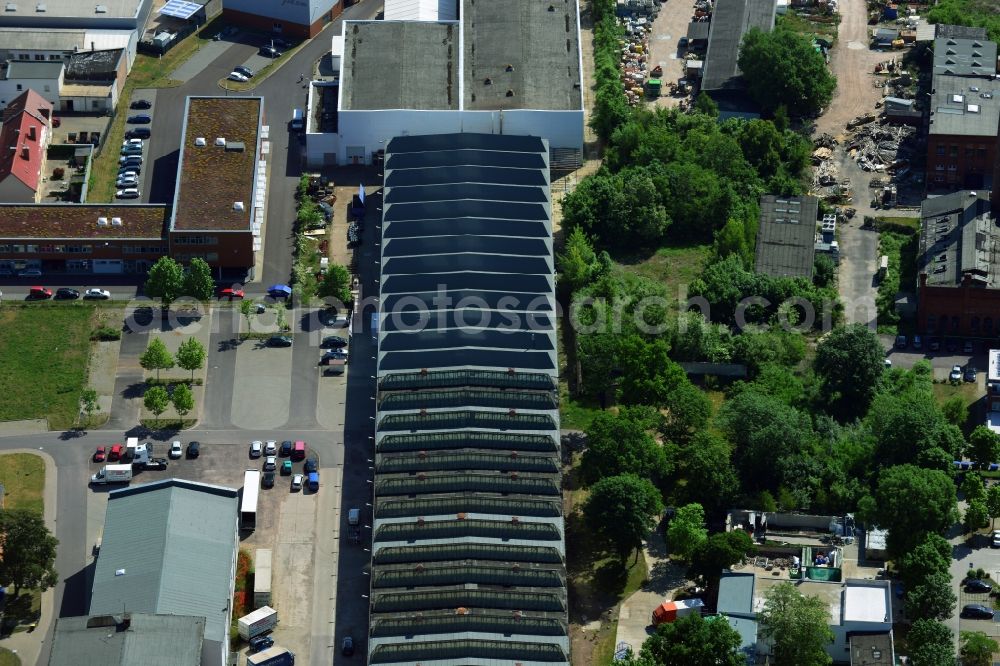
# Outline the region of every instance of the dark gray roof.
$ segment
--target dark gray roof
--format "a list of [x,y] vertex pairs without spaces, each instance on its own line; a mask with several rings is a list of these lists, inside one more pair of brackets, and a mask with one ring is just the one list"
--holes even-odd
[[453,348],[478,347],[497,349],[524,350],[554,350],[554,340],[547,335],[526,330],[505,331],[492,329],[469,330],[453,329],[437,330],[422,330],[419,336],[413,336],[405,332],[387,334],[380,342],[380,349],[386,351],[414,351]]
[[542,294],[551,293],[553,286],[553,280],[550,276],[536,275],[521,275],[517,276],[498,274],[485,274],[473,272],[448,273],[446,285],[440,275],[409,275],[391,276],[382,282],[381,294],[417,293],[440,290],[481,289],[493,291],[504,291],[508,289],[513,293],[523,293]]
[[383,232],[383,238],[411,238],[427,236],[456,235],[503,236],[529,238],[548,238],[550,234],[542,220],[528,221],[467,217],[465,218],[453,218],[431,219],[399,222]]
[[124,53],[124,49],[109,49],[96,51],[82,51],[72,54],[66,64],[65,77],[66,81],[95,81],[104,82],[111,81],[117,78],[117,70],[119,62]]
[[169,479],[112,492],[109,496],[101,549],[94,573],[90,612],[95,615],[130,611],[206,617],[205,639],[218,642],[228,640],[228,602],[232,596],[232,569],[235,558],[237,527],[237,490],[176,479]]
[[[462,134],[397,136],[391,139],[387,148],[387,168],[423,168],[441,165],[435,156],[451,156],[462,150],[475,151],[498,151],[499,156],[489,152],[465,153],[471,159],[476,159],[470,164],[491,164],[504,153],[511,153],[526,161],[537,160],[538,156],[531,153],[545,153],[544,141],[540,138],[532,136],[489,134],[463,133]],[[392,166],[392,159],[403,159],[408,157],[410,164],[406,166]],[[533,168],[545,168],[543,163]]]
[[520,220],[547,220],[550,214],[543,205],[507,202],[499,208],[494,201],[468,199],[460,201],[443,201],[420,203],[398,203],[388,208],[383,218],[390,222],[410,220],[428,220],[455,216],[472,217],[492,217]]
[[696,20],[689,23],[687,33],[687,37],[689,41],[704,41],[708,39],[710,30],[710,23],[706,21],[697,22]]
[[458,26],[453,23],[402,21],[381,21],[367,22],[353,21],[345,24],[345,36],[340,97],[342,110],[399,109],[454,110],[459,108],[458,62],[459,36]]
[[551,273],[551,266],[545,258],[514,257],[491,254],[438,254],[440,255],[397,258],[389,259],[383,263],[383,275],[446,273],[465,271],[495,273],[542,274]]
[[546,293],[522,294],[513,294],[509,292],[489,291],[472,289],[470,290],[443,290],[439,292],[431,292],[403,294],[386,294],[381,300],[381,307],[390,312],[410,307],[421,307],[429,310],[438,307],[437,303],[453,303],[457,306],[461,303],[475,303],[489,309],[498,309],[502,306],[515,311],[530,309],[541,312],[554,311],[554,299]]
[[180,615],[133,613],[122,614],[119,609],[119,615],[67,617],[57,619],[48,666],[174,666],[200,664],[206,618]]
[[988,39],[987,29],[983,27],[964,26],[945,24],[937,24],[935,27],[935,38],[948,37],[966,39]]
[[997,46],[994,42],[984,39],[967,39],[948,37],[937,37],[934,43],[933,73],[963,76],[990,76],[996,73]]
[[[503,167],[534,170],[546,169],[546,162],[540,154],[529,152],[500,152],[505,149],[500,146],[494,147],[493,142],[482,142],[476,141],[463,143],[461,148],[454,150],[433,150],[433,146],[426,142],[412,141],[421,137],[398,137],[393,141],[401,141],[401,146],[426,145],[426,150],[434,151],[427,154],[408,153],[394,154],[387,158],[386,169],[411,169],[418,165],[423,171],[434,167],[463,166],[480,166]],[[504,136],[512,141],[502,144],[512,151],[525,150],[534,150],[529,147],[540,140],[530,137]],[[481,148],[487,148],[491,152],[484,152]],[[480,142],[484,145],[474,145]],[[471,171],[466,174],[476,173]]]
[[464,31],[463,60],[464,108],[471,110],[522,109],[577,110],[582,108],[579,31],[577,5],[576,1],[544,2],[537,0],[493,0],[489,2],[462,0],[461,13]]
[[925,199],[921,211],[920,253],[918,259],[918,273],[927,276],[927,284],[935,286],[957,286],[967,279],[978,285],[994,288],[1000,287],[1000,234],[990,215],[990,191],[961,191],[946,195]]
[[6,73],[7,80],[22,79],[40,79],[57,78],[64,67],[63,61],[28,61],[16,60],[9,63]]
[[545,203],[549,198],[539,189],[538,185],[545,185],[544,180],[536,186],[517,186],[505,184],[491,184],[458,180],[446,173],[442,173],[436,182],[445,184],[431,185],[396,186],[386,185],[392,189],[384,198],[385,203],[412,202],[453,201],[459,199],[468,199],[493,201]]
[[385,243],[382,257],[408,256],[412,255],[466,252],[494,253],[500,255],[547,256],[551,254],[551,248],[544,240],[536,238],[521,238],[489,237],[469,235],[453,237],[414,237],[395,239]]
[[995,140],[1000,120],[1000,82],[957,76],[939,74],[934,76],[930,108],[930,126],[929,133],[933,135],[953,135],[985,137]]
[[772,30],[775,22],[776,0],[718,0],[712,15],[710,25],[707,49],[702,77],[702,89],[708,91],[729,88],[741,88],[742,84],[740,80],[741,74],[737,63],[739,50],[743,37],[753,27],[766,31]]
[[746,617],[754,615],[753,598],[755,583],[754,573],[734,572],[724,572],[720,577],[717,610],[720,614]]
[[798,197],[779,197],[772,195],[763,195],[760,201],[760,220],[756,248],[755,271],[777,277],[794,277],[811,278],[814,260],[818,199],[812,196]]
[[[436,169],[429,168],[394,171],[385,183],[385,187],[398,187],[410,185],[423,185],[440,181],[445,178],[452,182],[485,183],[500,183],[508,185],[545,186],[544,176],[538,172],[538,167],[530,168],[507,168],[464,166],[443,166]],[[388,167],[394,170],[403,168],[397,164]]]

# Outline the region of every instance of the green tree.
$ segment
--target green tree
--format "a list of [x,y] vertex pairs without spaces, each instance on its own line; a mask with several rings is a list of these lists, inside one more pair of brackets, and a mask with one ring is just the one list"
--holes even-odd
[[351,277],[347,268],[337,264],[330,264],[327,270],[317,288],[317,295],[322,298],[333,298],[345,307],[352,302],[351,289]]
[[36,589],[43,591],[55,585],[59,580],[55,565],[56,549],[59,542],[48,530],[40,513],[22,509],[0,510],[0,532],[3,536],[3,548],[0,552],[0,586],[13,586],[15,599],[23,588]]
[[739,490],[739,480],[732,464],[729,446],[719,435],[707,430],[703,430],[695,435],[685,447],[679,457],[684,483],[677,486],[674,493],[679,503],[700,503],[709,514],[728,509]]
[[175,356],[177,366],[191,372],[191,379],[194,380],[194,372],[203,367],[207,356],[205,348],[197,338],[189,337],[179,345],[178,350]]
[[992,484],[987,490],[986,504],[988,513],[991,520],[991,530],[994,526],[993,522],[995,518],[1000,517],[1000,485]]
[[719,110],[718,106],[712,98],[702,90],[696,98],[693,107],[697,112],[716,118],[719,116]]
[[166,389],[161,386],[153,386],[148,388],[145,392],[143,400],[145,408],[158,418],[168,407],[170,403],[170,397]]
[[952,558],[952,547],[945,538],[937,534],[929,534],[920,542],[911,549],[902,554],[895,563],[906,588],[911,589],[933,574],[938,573],[948,573]]
[[693,576],[702,578],[711,588],[717,584],[723,570],[741,561],[743,557],[750,555],[756,551],[756,547],[748,534],[740,529],[727,532],[718,532],[711,535],[697,546],[692,555],[692,562],[689,574]]
[[835,264],[828,254],[821,253],[817,253],[814,261],[813,282],[819,287],[825,287],[832,285],[836,272]]
[[184,281],[184,294],[199,300],[204,301],[211,299],[215,291],[215,282],[213,276],[212,270],[208,263],[202,259],[197,257],[192,259],[185,274]]
[[973,430],[968,439],[968,456],[981,468],[986,468],[991,463],[1000,461],[1000,437],[983,424]]
[[766,593],[764,606],[758,617],[763,635],[773,641],[774,665],[779,666],[824,666],[832,662],[825,649],[835,638],[829,626],[830,611],[825,601],[817,597],[805,596],[791,583],[785,582],[773,587]]
[[914,463],[926,466],[933,449],[940,449],[948,458],[948,468],[964,446],[960,432],[946,422],[928,386],[926,391],[922,386],[895,386],[890,384],[882,388],[872,401],[865,420],[876,440],[875,456],[884,466]]
[[744,37],[738,58],[738,62],[751,95],[765,111],[772,112],[780,105],[784,105],[792,116],[814,116],[830,103],[837,79],[828,71],[823,55],[816,51],[808,37],[797,33],[780,23],[772,32],[765,32],[757,28],[751,29]]
[[876,333],[863,324],[854,324],[833,329],[818,345],[814,367],[823,384],[825,391],[836,401],[840,413],[847,417],[859,416],[866,413],[884,368],[884,351]]
[[648,425],[635,418],[627,408],[621,415],[605,411],[598,414],[586,430],[587,446],[581,458],[580,471],[585,483],[592,484],[606,477],[629,473],[652,480],[656,485],[661,485],[670,472],[664,449],[647,431]]
[[944,402],[940,408],[944,417],[950,424],[960,427],[965,423],[968,417],[968,409],[964,399],[960,396],[953,396]]
[[[888,530],[888,548],[893,559],[901,555],[922,541],[927,534],[944,534],[957,520],[955,485],[945,472],[925,469],[911,465],[898,465],[881,471],[875,496],[877,505],[877,524]],[[912,507],[921,507],[921,511],[914,511]]]
[[81,409],[87,418],[87,422],[89,423],[93,415],[97,410],[99,397],[97,391],[91,388],[86,388],[81,393],[80,399]]
[[946,571],[931,573],[916,585],[906,591],[905,608],[907,616],[911,619],[927,619],[943,621],[951,616],[957,602],[956,596],[952,590],[952,581],[950,573]]
[[185,282],[184,268],[176,261],[169,257],[163,256],[149,270],[144,289],[146,295],[155,298],[160,298],[164,312],[184,292]]
[[974,532],[988,525],[990,521],[990,516],[986,501],[982,499],[975,499],[968,502],[966,510],[963,519],[963,525],[968,532]]
[[256,314],[257,305],[253,301],[247,300],[242,300],[239,305],[239,310],[245,319],[248,331],[251,329],[251,317]]
[[973,632],[961,631],[960,636],[960,652],[963,666],[990,666],[993,662],[993,654],[1000,649],[1000,645],[994,640],[982,632],[977,631]]
[[159,373],[161,369],[170,369],[174,367],[174,359],[160,338],[153,338],[150,342],[146,350],[140,358],[140,366],[149,371],[155,370],[157,374],[157,380],[159,380]]
[[606,267],[595,251],[591,242],[584,231],[579,227],[575,227],[567,234],[564,249],[557,257],[557,266],[560,273],[559,279],[567,294],[571,294],[592,282]]
[[177,414],[182,418],[188,414],[194,407],[194,398],[191,389],[185,384],[179,384],[174,389],[171,396],[171,401]]
[[960,489],[966,501],[979,500],[986,500],[987,494],[981,475],[975,471],[970,471],[965,474],[960,486]]
[[915,666],[953,666],[955,662],[952,631],[948,626],[940,622],[928,619],[917,619],[913,623],[907,637],[910,658]]
[[632,551],[637,553],[648,534],[656,526],[657,518],[664,510],[661,494],[650,481],[631,474],[623,474],[602,479],[593,486],[583,509],[584,519],[597,536],[602,539],[615,551],[622,563]]
[[689,562],[692,556],[701,544],[707,539],[708,533],[705,523],[705,517],[703,507],[695,502],[678,508],[668,525],[666,533],[667,544],[672,553]]
[[680,618],[673,622],[660,624],[654,633],[643,643],[639,657],[647,659],[653,664],[683,664],[687,666],[745,666],[747,657],[740,652],[741,640],[739,633],[731,627],[725,617],[716,616],[705,619],[699,614],[695,613]]

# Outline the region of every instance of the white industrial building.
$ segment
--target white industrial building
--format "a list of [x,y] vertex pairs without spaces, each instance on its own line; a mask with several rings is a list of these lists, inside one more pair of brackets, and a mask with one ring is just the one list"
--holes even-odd
[[142,30],[153,4],[153,0],[44,0],[5,0],[4,11],[0,13],[0,26],[6,26],[43,29],[81,29],[79,28]]
[[371,163],[391,138],[398,136],[461,133],[528,135],[546,139],[553,152],[553,166],[578,163],[582,154],[584,126],[578,3],[574,0],[551,4],[529,0],[498,0],[486,3],[463,0],[460,20],[445,20],[452,7],[437,0],[393,0],[385,11],[407,19],[429,17],[436,20],[344,21],[342,34],[333,38],[332,63],[335,75],[310,86],[306,132],[306,163],[311,169],[327,165]]

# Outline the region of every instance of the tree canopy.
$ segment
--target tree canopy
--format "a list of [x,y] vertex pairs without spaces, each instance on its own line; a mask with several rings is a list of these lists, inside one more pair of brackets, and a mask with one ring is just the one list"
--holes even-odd
[[55,585],[58,581],[58,574],[55,568],[56,547],[59,541],[49,532],[40,513],[21,509],[0,510],[0,532],[3,536],[3,547],[0,551],[0,586],[13,586],[15,598],[22,588],[36,588],[43,591]]
[[[929,534],[944,534],[957,519],[957,501],[955,485],[946,473],[936,470],[925,469],[912,465],[899,465],[882,470],[875,495],[877,507],[877,524],[888,530],[888,548],[892,557],[897,557],[916,546]],[[914,511],[912,507],[920,507],[920,511]]]
[[830,664],[832,660],[826,652],[826,648],[835,638],[829,625],[830,611],[825,601],[817,597],[805,596],[791,583],[786,582],[775,586],[766,592],[764,607],[758,616],[761,626],[762,634],[773,641],[774,662],[776,666],[818,666]]
[[884,351],[876,333],[863,324],[853,324],[833,329],[818,345],[815,362],[815,369],[826,390],[838,403],[840,413],[850,417],[861,416],[866,412],[884,368]]
[[662,484],[670,472],[664,449],[648,432],[650,424],[643,421],[638,411],[625,408],[620,413],[602,412],[596,416],[587,429],[587,446],[582,455],[580,470],[585,482],[592,484],[606,477],[629,473],[652,480],[657,485]]
[[214,295],[215,289],[215,283],[211,268],[205,260],[196,257],[191,260],[184,277],[184,294],[200,300],[208,300]]
[[1000,649],[998,642],[983,632],[977,631],[972,632],[962,631],[960,635],[960,651],[963,666],[990,666],[993,662],[993,654]]
[[910,658],[916,666],[952,666],[955,662],[952,631],[948,626],[938,621],[927,619],[917,619],[913,623],[907,637]]
[[603,478],[593,486],[583,509],[583,515],[591,529],[624,561],[629,554],[642,547],[643,541],[656,524],[656,518],[663,512],[663,503],[660,493],[650,481],[632,474],[624,474]]
[[140,366],[147,370],[156,370],[158,380],[160,369],[169,369],[173,368],[175,363],[174,358],[170,353],[161,339],[157,337],[151,340],[145,351],[140,358]]
[[810,39],[793,31],[780,23],[769,33],[754,27],[745,35],[739,53],[738,62],[749,92],[756,102],[767,112],[773,112],[779,106],[784,106],[792,116],[814,116],[829,104],[836,86],[836,79],[827,68],[823,55],[815,50]]
[[317,295],[323,298],[331,298],[335,299],[339,302],[339,306],[346,306],[352,301],[351,286],[351,277],[347,268],[338,264],[330,264],[325,273],[317,288]]
[[708,533],[705,524],[705,517],[703,507],[698,504],[689,504],[676,509],[675,515],[671,519],[667,528],[666,535],[667,544],[671,552],[685,560],[689,560],[701,544],[707,539]]
[[184,293],[185,279],[183,267],[171,257],[163,256],[149,270],[144,289],[145,295],[156,298],[160,298],[164,309],[168,308],[171,303]]
[[745,666],[747,657],[740,652],[741,640],[739,633],[730,626],[726,618],[719,616],[704,618],[695,612],[680,618],[673,622],[660,624],[653,635],[646,639],[641,648],[640,659],[645,659],[652,666],[669,666],[682,663],[686,666]]
[[190,371],[193,380],[194,372],[204,366],[206,358],[206,349],[196,337],[190,337],[180,343],[175,357],[177,365],[181,368]]

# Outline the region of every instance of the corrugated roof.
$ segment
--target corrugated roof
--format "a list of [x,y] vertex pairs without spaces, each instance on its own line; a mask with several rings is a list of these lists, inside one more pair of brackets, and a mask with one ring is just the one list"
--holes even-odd
[[763,195],[760,200],[760,221],[757,238],[755,268],[757,272],[776,277],[799,277],[810,279],[813,271],[818,207],[818,199],[812,196],[796,197],[780,197],[772,195]]
[[918,258],[918,273],[927,276],[927,284],[935,286],[957,286],[967,279],[983,286],[996,287],[1000,284],[1000,259],[996,256],[1000,247],[1000,235],[990,215],[990,193],[986,191],[961,191],[942,196],[925,199],[922,205],[921,215],[920,254]]
[[985,39],[972,39],[949,37],[937,37],[934,42],[932,74],[942,74],[964,76],[991,76],[996,73],[997,55],[997,44]]
[[702,90],[709,91],[742,87],[741,74],[737,63],[740,45],[745,34],[755,27],[765,31],[771,31],[775,25],[776,5],[775,0],[718,0],[712,14],[702,79]]
[[169,479],[112,492],[109,497],[101,548],[94,575],[90,611],[92,615],[120,613],[126,611],[206,617],[205,639],[219,642],[229,640],[229,610],[233,584],[232,574],[237,544],[237,490],[176,479]]

